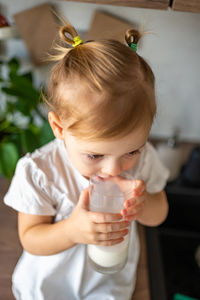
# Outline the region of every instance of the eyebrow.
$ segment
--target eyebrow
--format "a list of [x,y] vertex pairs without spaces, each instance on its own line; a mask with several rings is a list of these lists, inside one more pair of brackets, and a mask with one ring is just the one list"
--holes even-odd
[[[87,150],[83,152],[95,155],[100,155],[102,156],[107,155],[111,155],[109,154],[103,154],[91,151],[87,151]],[[144,148],[144,146],[146,143],[146,141],[143,145],[136,149],[125,153],[123,154],[129,153],[140,150],[143,146]]]

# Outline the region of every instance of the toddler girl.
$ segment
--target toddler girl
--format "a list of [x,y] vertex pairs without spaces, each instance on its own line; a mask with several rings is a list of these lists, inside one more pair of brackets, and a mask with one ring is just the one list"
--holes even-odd
[[[31,154],[29,153],[19,160],[11,185],[4,202],[18,211],[18,229],[20,240],[24,250],[13,274],[13,292],[17,300],[89,300],[96,299],[114,300],[130,299],[134,290],[136,271],[139,254],[139,244],[135,221],[145,225],[156,226],[166,218],[168,206],[165,194],[163,190],[169,173],[159,160],[154,149],[147,141],[156,110],[154,83],[154,76],[150,67],[136,52],[137,44],[140,38],[139,32],[135,30],[127,30],[125,37],[128,46],[114,40],[105,40],[82,42],[74,28],[65,24],[60,30],[60,36],[63,42],[67,42],[71,47],[60,46],[57,57],[58,62],[52,70],[48,86],[48,96],[45,101],[50,105],[49,122],[56,138],[51,142]],[[124,210],[118,213],[99,213],[89,211],[88,179],[94,174],[101,180],[108,180],[113,177],[119,178],[120,173],[126,170],[138,180],[133,180],[132,198],[124,202]],[[131,227],[129,251],[127,265],[119,272],[112,275],[104,275],[93,270],[87,262],[86,244],[109,246],[122,242],[127,234],[131,222]]]

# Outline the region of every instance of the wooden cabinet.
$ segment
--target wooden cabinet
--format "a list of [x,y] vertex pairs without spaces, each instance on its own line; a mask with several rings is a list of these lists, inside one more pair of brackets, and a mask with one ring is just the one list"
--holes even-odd
[[200,0],[173,0],[172,5],[172,9],[175,10],[181,11],[192,12],[200,13]]
[[200,0],[71,0],[69,1],[79,2],[83,2],[101,4],[125,6],[143,8],[161,9],[166,10],[170,7],[173,9],[171,10],[190,12],[200,13]]
[[79,2],[83,2],[101,4],[115,5],[124,6],[135,7],[144,8],[163,9],[168,9],[170,1],[171,0],[70,0],[72,1]]

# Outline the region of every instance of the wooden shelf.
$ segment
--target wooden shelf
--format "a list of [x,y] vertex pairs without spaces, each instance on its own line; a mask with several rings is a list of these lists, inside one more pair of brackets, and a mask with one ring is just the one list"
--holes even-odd
[[191,1],[185,0],[173,0],[172,7],[173,10],[189,12],[200,13],[200,0],[189,0]]
[[113,5],[126,6],[132,7],[145,8],[160,9],[167,10],[169,6],[170,0],[73,0],[71,1],[78,2],[85,2],[89,3]]

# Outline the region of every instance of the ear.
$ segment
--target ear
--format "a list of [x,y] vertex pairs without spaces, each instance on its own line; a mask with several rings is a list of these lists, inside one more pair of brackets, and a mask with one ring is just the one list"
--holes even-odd
[[64,131],[63,127],[59,118],[54,112],[50,111],[48,114],[48,117],[49,123],[51,127],[55,137],[59,139],[64,139]]

